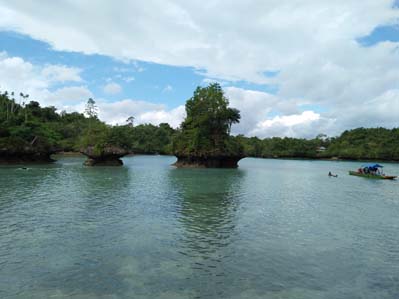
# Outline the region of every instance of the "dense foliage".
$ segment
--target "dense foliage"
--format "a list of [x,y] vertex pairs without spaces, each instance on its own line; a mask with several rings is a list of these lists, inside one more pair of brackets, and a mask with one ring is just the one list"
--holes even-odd
[[178,156],[212,157],[219,156],[243,156],[243,151],[242,145],[238,142],[236,138],[230,136],[231,125],[240,121],[240,114],[238,110],[229,107],[229,101],[224,95],[223,91],[220,85],[216,83],[211,84],[207,87],[197,87],[192,98],[186,102],[186,117],[181,125],[181,129],[175,137],[173,144],[173,151]]
[[[13,153],[21,153],[29,151],[33,148],[37,151],[50,151],[55,145],[60,138],[59,132],[54,129],[60,122],[61,116],[55,112],[55,107],[40,108],[39,103],[32,101],[27,104],[23,101],[21,105],[15,102],[14,93],[9,94],[6,92],[0,95],[0,149]],[[21,101],[27,99],[26,95],[20,94]]]
[[274,137],[261,140],[255,137],[247,138],[243,136],[239,136],[240,141],[244,146],[246,154],[253,157],[288,158],[331,158],[361,160],[394,160],[399,161],[399,129],[373,128],[358,128],[343,132],[339,137],[329,138],[322,135],[313,139],[281,138]]
[[171,141],[174,130],[167,124],[154,125],[148,124],[133,127],[132,118],[126,125],[116,126],[110,126],[98,120],[94,100],[89,99],[86,109],[87,117],[83,114],[75,112],[69,113],[63,112],[57,113],[55,107],[40,107],[39,102],[31,101],[27,104],[21,101],[21,105],[17,103],[13,94],[0,93],[0,149],[5,153],[23,154],[27,152],[35,152],[78,151],[88,146],[95,146],[99,151],[107,145],[116,146],[138,153],[152,153],[171,154]]
[[274,137],[272,138],[267,138],[262,140],[256,137],[247,138],[241,135],[237,137],[244,146],[245,152],[248,156],[270,158],[316,158],[321,152],[319,151],[328,145],[329,141],[318,138],[312,139],[311,140],[285,137],[285,138]]
[[391,130],[383,128],[358,128],[353,130],[343,132],[340,137],[331,139],[329,146],[325,154],[329,156],[335,156],[346,159],[369,159],[373,160],[377,159],[384,160],[394,160],[399,161],[399,128],[391,129]]
[[198,88],[186,106],[187,116],[180,129],[176,130],[165,123],[158,126],[147,124],[133,126],[134,117],[130,117],[126,125],[112,126],[105,124],[98,119],[94,100],[89,101],[86,111],[88,116],[77,112],[69,113],[63,112],[57,113],[55,107],[41,107],[37,101],[26,102],[29,96],[22,94],[18,96],[11,93],[0,93],[0,157],[3,152],[18,154],[31,151],[53,152],[58,151],[79,151],[82,147],[95,146],[100,150],[107,145],[117,146],[135,153],[158,154],[211,155],[238,155],[254,157],[287,158],[330,158],[335,157],[343,159],[399,160],[399,129],[371,128],[360,128],[343,132],[341,136],[332,138],[321,135],[313,139],[283,138],[272,138],[260,139],[256,137],[247,138],[241,135],[235,137],[229,136],[231,125],[238,122],[240,118],[239,111],[228,107],[228,102],[219,85],[213,84],[205,88]]

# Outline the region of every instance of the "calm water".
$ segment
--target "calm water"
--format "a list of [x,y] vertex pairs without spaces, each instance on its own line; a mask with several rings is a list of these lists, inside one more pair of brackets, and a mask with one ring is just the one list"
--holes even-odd
[[[295,299],[330,298],[399,298],[399,181],[378,181],[349,176],[347,170],[356,168],[360,163],[340,162],[244,159],[237,170],[193,169],[175,169],[169,166],[174,161],[174,157],[138,156],[125,159],[125,166],[120,168],[83,168],[81,158],[62,158],[54,165],[29,166],[29,170],[22,170],[17,167],[0,167],[0,298],[209,298],[291,298]],[[385,172],[399,174],[399,165],[386,164]],[[327,178],[328,171],[339,174],[339,178]]]

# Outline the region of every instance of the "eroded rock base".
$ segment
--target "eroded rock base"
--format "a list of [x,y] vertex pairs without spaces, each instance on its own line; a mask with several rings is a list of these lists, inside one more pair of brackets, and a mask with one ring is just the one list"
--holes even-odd
[[80,151],[83,154],[87,156],[87,160],[84,163],[84,165],[89,166],[122,166],[123,164],[121,158],[130,153],[126,150],[115,146],[108,146],[104,148],[99,152],[96,152],[94,146],[90,146]]
[[33,153],[32,154],[28,153],[29,154],[25,153],[15,154],[17,153],[8,154],[2,153],[0,156],[0,164],[16,164],[35,163],[39,164],[44,163],[50,163],[55,162],[55,160],[51,158],[51,154]]
[[178,159],[173,165],[179,168],[238,168],[238,161],[243,157],[214,157],[210,158],[198,157],[177,157]]
[[110,159],[96,159],[88,158],[84,163],[85,166],[122,166],[123,164],[122,160],[118,158]]

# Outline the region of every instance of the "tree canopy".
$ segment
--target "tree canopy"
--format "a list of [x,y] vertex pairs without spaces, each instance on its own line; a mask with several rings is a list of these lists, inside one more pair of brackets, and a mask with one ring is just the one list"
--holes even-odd
[[116,146],[132,152],[143,153],[152,153],[171,154],[171,140],[175,130],[167,124],[156,126],[149,124],[144,124],[134,127],[132,122],[125,125],[109,126],[97,118],[97,110],[94,99],[89,99],[86,108],[87,116],[77,112],[68,113],[64,111],[58,114],[55,107],[42,107],[35,100],[23,105],[18,104],[11,93],[5,92],[0,94],[0,148],[4,153],[0,152],[0,156],[12,153],[20,155],[27,151],[34,152],[79,151],[83,148],[90,146],[95,147],[98,152],[107,146]]
[[41,107],[38,101],[31,100],[27,103],[28,96],[20,93],[19,100],[15,93],[0,92],[0,156],[12,154],[17,155],[27,151],[47,152],[62,151],[77,151],[86,146],[93,146],[100,150],[106,146],[117,146],[134,153],[149,154],[172,154],[183,156],[209,157],[234,156],[300,158],[329,158],[334,157],[345,159],[399,160],[399,128],[390,129],[382,128],[359,128],[345,131],[338,137],[328,137],[322,133],[312,139],[277,137],[261,139],[256,137],[230,136],[231,125],[240,121],[240,114],[238,110],[229,107],[229,103],[219,84],[212,84],[207,87],[198,87],[186,105],[187,116],[177,131],[168,124],[164,123],[157,126],[150,124],[141,124],[133,126],[134,117],[130,117],[128,122],[124,125],[110,126],[98,119],[94,99],[89,100],[90,115],[86,116],[77,112],[68,113],[64,111],[58,113],[55,107]]
[[177,156],[187,156],[208,157],[217,156],[238,156],[242,155],[242,148],[238,142],[234,138],[230,136],[231,125],[240,121],[240,112],[236,109],[229,107],[229,100],[226,98],[220,85],[215,83],[205,87],[197,87],[193,95],[186,103],[186,117],[181,126],[179,133],[174,137],[173,149]]

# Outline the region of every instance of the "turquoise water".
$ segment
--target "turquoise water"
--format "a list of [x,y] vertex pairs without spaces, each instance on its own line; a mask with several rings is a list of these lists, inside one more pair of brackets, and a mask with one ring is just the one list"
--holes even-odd
[[[234,298],[307,298],[399,298],[399,181],[371,180],[347,175],[348,170],[357,168],[360,163],[345,162],[245,159],[241,161],[239,169],[175,169],[169,165],[175,161],[173,157],[149,156],[137,156],[124,159],[125,166],[120,168],[83,168],[81,158],[62,158],[54,165],[29,166],[27,170],[6,166],[0,168],[0,298]],[[386,174],[399,174],[399,164],[385,164]],[[339,174],[338,178],[327,178],[328,171]]]

